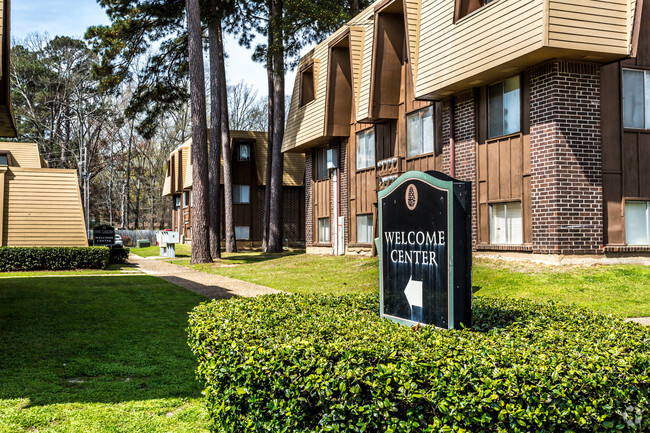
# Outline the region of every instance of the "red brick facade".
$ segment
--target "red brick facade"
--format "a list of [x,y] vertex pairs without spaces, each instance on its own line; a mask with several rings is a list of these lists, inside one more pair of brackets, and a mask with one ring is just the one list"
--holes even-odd
[[554,253],[567,254],[598,253],[603,244],[603,211],[600,120],[599,65],[553,61],[530,70],[531,179],[532,189],[533,251],[537,253]]
[[313,227],[314,227],[312,191],[313,191],[313,152],[310,150],[305,153],[305,234],[306,246],[309,247],[313,246],[314,242],[314,236]]

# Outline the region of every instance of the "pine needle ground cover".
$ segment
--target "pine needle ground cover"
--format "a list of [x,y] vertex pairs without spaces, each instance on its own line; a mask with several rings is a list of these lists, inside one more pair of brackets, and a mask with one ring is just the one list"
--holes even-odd
[[191,315],[189,342],[199,362],[198,373],[205,382],[213,431],[218,432],[555,432],[650,432],[650,328],[585,309],[548,303],[480,297],[475,300],[473,329],[439,331],[432,327],[409,328],[378,317],[378,295],[275,295],[202,304]]
[[83,276],[72,277],[0,278],[0,432],[117,432],[132,433],[207,432],[207,415],[200,385],[195,378],[196,363],[186,343],[188,311],[206,299],[157,278],[148,276],[114,276],[102,277]]
[[[473,285],[476,296],[523,298],[539,301],[552,301],[564,304],[573,304],[603,312],[630,317],[650,317],[650,267],[630,265],[574,266],[555,266],[480,259],[473,262]],[[327,293],[336,294],[369,293],[378,291],[378,260],[374,258],[343,256],[337,257],[291,253],[277,254],[265,254],[257,252],[245,252],[234,254],[224,254],[222,260],[206,265],[193,265],[194,269],[251,282],[291,293]],[[189,259],[181,259],[173,262],[189,266]]]

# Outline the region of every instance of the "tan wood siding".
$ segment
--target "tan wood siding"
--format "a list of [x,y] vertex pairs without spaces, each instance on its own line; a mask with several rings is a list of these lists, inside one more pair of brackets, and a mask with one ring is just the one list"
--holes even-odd
[[630,29],[628,21],[629,17],[629,0],[549,0],[548,43],[549,47],[555,47],[573,49],[584,51],[600,51],[625,54],[629,45]]
[[3,245],[8,246],[88,246],[76,170],[10,168],[6,173],[4,191]]
[[421,98],[441,98],[454,92],[496,81],[533,65],[552,58],[571,58],[598,60],[604,62],[622,58],[629,53],[630,37],[630,0],[520,0],[494,1],[453,24],[454,1],[424,1],[422,5],[419,47],[417,62],[416,97]]
[[374,20],[370,20],[363,26],[365,30],[363,46],[363,54],[361,72],[361,81],[357,106],[358,107],[356,119],[359,121],[369,118],[370,100],[370,86],[372,71],[372,60],[374,33]]
[[423,3],[422,8],[420,39],[420,49],[418,58],[416,90],[416,96],[432,92],[477,75],[489,69],[503,64],[525,53],[529,53],[541,47],[543,42],[544,20],[544,0],[509,0],[493,2],[461,20],[457,24],[453,23],[454,1],[431,1]]
[[409,62],[413,65],[412,70],[412,77],[413,83],[417,74],[417,62],[419,51],[420,25],[420,19],[422,0],[404,0],[404,8],[406,24],[408,51],[409,53],[408,58]]
[[353,113],[355,120],[357,115],[359,104],[359,98],[361,86],[362,74],[362,67],[365,33],[365,29],[362,27],[350,27],[350,52],[352,64],[352,71],[354,87],[353,90]]
[[10,153],[10,165],[15,167],[28,168],[40,168],[42,167],[40,154],[39,153],[38,144],[34,143],[24,143],[2,142],[0,145],[0,153]]

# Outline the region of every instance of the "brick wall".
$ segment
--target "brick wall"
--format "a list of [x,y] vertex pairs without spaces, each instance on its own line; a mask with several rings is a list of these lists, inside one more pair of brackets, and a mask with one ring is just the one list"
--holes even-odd
[[597,253],[603,243],[603,225],[600,118],[599,67],[593,64],[554,61],[534,67],[530,72],[531,82],[531,144],[533,247],[535,253]]
[[345,217],[345,222],[344,233],[345,245],[347,246],[349,242],[350,224],[350,219],[348,211],[348,175],[347,160],[348,140],[342,138],[339,145],[340,190],[341,192],[341,204],[340,215]]
[[472,90],[456,96],[455,105],[455,128],[454,126],[456,155],[455,162],[455,176],[460,180],[472,182],[472,241],[474,248],[477,244],[478,240],[478,220],[476,186],[477,180],[476,163],[477,165],[475,135],[476,131],[475,120],[475,103]]
[[[476,170],[475,111],[475,104],[472,90],[455,96],[455,110],[454,129],[456,154],[455,159],[455,177],[460,180],[472,182],[472,239],[474,248],[477,243],[478,230],[476,184]],[[442,137],[444,142],[443,155],[443,172],[451,174],[450,148],[449,144],[450,136],[451,104],[449,100],[443,104],[442,119]]]
[[301,241],[300,236],[300,225],[304,223],[300,219],[300,207],[302,198],[301,189],[300,187],[288,187],[283,187],[282,215],[283,221],[283,240],[288,239],[293,244],[294,242]]
[[305,155],[306,159],[305,164],[305,230],[306,246],[309,247],[313,246],[313,205],[312,201],[313,171],[313,154],[311,150],[308,150]]

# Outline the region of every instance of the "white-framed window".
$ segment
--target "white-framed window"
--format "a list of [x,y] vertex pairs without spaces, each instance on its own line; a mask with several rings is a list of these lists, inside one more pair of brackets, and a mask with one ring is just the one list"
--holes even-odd
[[325,179],[329,177],[329,171],[327,167],[327,147],[321,147],[315,150],[316,157],[315,172],[315,180]]
[[246,143],[241,143],[237,144],[235,149],[234,156],[235,161],[240,162],[246,162],[250,161],[250,144]]
[[434,134],[433,107],[431,106],[407,115],[407,157],[413,157],[419,155],[430,153],[434,151]]
[[236,240],[249,240],[250,238],[250,227],[248,226],[235,226],[235,236]]
[[357,170],[373,167],[375,163],[375,132],[373,127],[364,131],[362,131],[356,134],[356,166]]
[[233,204],[250,204],[250,185],[233,185]]
[[521,245],[523,242],[522,210],[521,202],[511,202],[490,205],[490,240],[491,244],[500,245]]
[[330,217],[324,218],[318,218],[318,243],[331,243],[330,232]]
[[488,137],[492,138],[516,133],[521,130],[521,110],[520,87],[520,77],[517,75],[506,80],[488,87]]
[[364,215],[357,215],[357,242],[359,243],[368,244],[372,243],[373,237],[373,221],[372,214],[368,214]]
[[182,193],[183,207],[183,208],[187,208],[189,204],[189,193],[190,192],[186,191]]
[[180,208],[181,202],[181,198],[180,196],[176,196],[174,200],[174,205],[175,209],[176,209]]
[[625,201],[625,222],[626,244],[631,245],[650,245],[650,201]]
[[625,128],[642,129],[650,129],[650,71],[627,69],[623,69],[623,123]]

